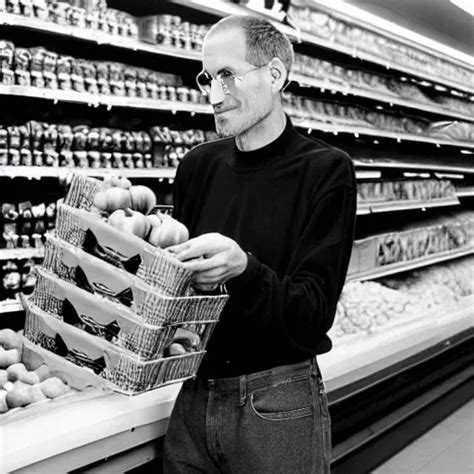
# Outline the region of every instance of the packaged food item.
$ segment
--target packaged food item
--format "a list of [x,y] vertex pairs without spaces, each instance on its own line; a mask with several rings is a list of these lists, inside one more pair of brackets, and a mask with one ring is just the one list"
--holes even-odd
[[45,80],[43,75],[44,67],[44,63],[46,52],[45,48],[41,47],[30,48],[31,56],[31,85],[36,87],[45,88]]

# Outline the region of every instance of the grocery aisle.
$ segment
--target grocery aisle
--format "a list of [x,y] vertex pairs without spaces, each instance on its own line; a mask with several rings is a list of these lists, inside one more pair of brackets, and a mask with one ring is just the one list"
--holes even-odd
[[472,447],[474,443],[474,400],[470,401],[451,415],[375,470],[373,474],[413,473],[420,474],[442,473],[451,474],[470,474],[474,472],[474,453]]

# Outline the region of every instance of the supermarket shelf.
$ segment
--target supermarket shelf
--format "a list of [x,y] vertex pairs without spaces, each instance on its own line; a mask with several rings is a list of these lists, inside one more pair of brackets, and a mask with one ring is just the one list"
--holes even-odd
[[318,357],[318,362],[325,377],[328,393],[359,381],[366,377],[383,370],[452,337],[472,327],[472,319],[474,315],[474,294],[463,298],[454,308],[443,306],[423,314],[412,317],[401,318],[380,328],[376,333],[369,335],[362,333],[345,337],[333,337],[333,350],[329,353]]
[[468,121],[474,121],[474,116],[437,106],[418,102],[412,100],[404,99],[395,95],[389,95],[373,91],[365,90],[349,85],[345,85],[309,77],[299,74],[290,74],[290,80],[297,82],[301,86],[321,89],[322,91],[327,90],[341,93],[344,95],[352,95],[386,103],[391,106],[396,105],[420,111],[424,111]]
[[387,138],[392,138],[399,142],[406,141],[435,144],[438,147],[442,145],[474,149],[474,142],[449,140],[441,140],[434,138],[398,132],[394,132],[367,127],[362,127],[344,124],[339,125],[326,123],[319,121],[312,122],[304,119],[292,118],[293,124],[297,127],[307,129],[309,134],[314,130],[332,133],[336,135],[340,133],[344,133],[353,134],[357,137],[361,135],[366,135],[374,137]]
[[68,25],[62,25],[52,22],[29,17],[2,12],[0,19],[0,25],[8,25],[49,34],[70,37],[103,45],[107,45],[127,50],[142,52],[179,58],[196,61],[200,60],[200,52],[183,50],[185,49],[171,48],[149,44],[138,40],[109,34],[103,32],[85,28],[81,28]]
[[[388,70],[393,69],[413,76],[431,81],[435,84],[439,84],[469,93],[474,94],[474,86],[470,87],[466,84],[433,75],[408,67],[387,61],[380,57],[362,51],[358,51],[356,47],[349,47],[321,37],[288,26],[278,22],[273,22],[277,27],[294,41],[299,42],[303,42],[336,51],[358,59],[364,60],[383,67]],[[171,0],[175,3],[179,4],[215,15],[220,16],[224,16],[232,14],[239,14],[250,15],[255,14],[255,11],[247,8],[234,5],[218,0],[213,1],[207,0]]]
[[327,13],[336,18],[345,22],[351,23],[378,34],[404,44],[411,48],[433,55],[453,64],[466,68],[472,68],[472,57],[453,48],[424,36],[405,29],[397,33],[393,31],[393,26],[398,26],[376,15],[370,15],[371,19],[369,20],[366,9],[359,9],[356,5],[346,4],[343,2],[334,2],[330,0],[315,0],[318,10]]
[[474,187],[467,187],[465,188],[458,188],[456,189],[456,193],[458,197],[474,197]]
[[419,162],[411,161],[413,162],[380,158],[366,159],[354,158],[353,160],[356,167],[366,169],[376,168],[379,169],[391,169],[414,170],[421,170],[437,172],[452,172],[467,173],[471,174],[474,173],[474,167],[470,166],[462,166],[437,164],[434,162],[428,160],[424,162],[420,160]]
[[[112,35],[99,31],[66,25],[61,25],[48,21],[7,13],[3,13],[0,24],[18,27],[50,34],[75,38],[85,41],[108,45],[123,49],[185,59],[193,61],[201,61],[200,52],[148,44],[142,41]],[[451,110],[403,99],[396,96],[388,96],[383,94],[337,84],[330,84],[326,81],[311,78],[296,74],[292,74],[291,79],[303,85],[354,95],[388,103],[402,106],[417,110],[425,111],[469,121],[474,121],[472,116]],[[225,3],[217,7],[207,7],[213,12],[219,11],[251,14],[256,12],[262,15],[271,16],[270,12],[237,6]],[[278,23],[279,28],[286,29],[287,34],[294,34],[291,28]]]
[[125,168],[85,168],[53,167],[29,166],[5,166],[0,168],[0,177],[11,177],[9,178],[23,177],[31,179],[52,178],[64,178],[71,173],[75,173],[87,176],[96,177],[103,177],[113,173],[129,178],[145,178],[168,179],[174,179],[177,170],[173,168],[163,168],[143,169],[137,168],[133,169]]
[[8,300],[0,302],[0,314],[6,313],[10,313],[19,311],[23,311],[23,307],[20,301],[14,300]]
[[[0,85],[0,95],[10,95],[52,100],[56,103],[60,101],[86,104],[97,107],[103,105],[109,108],[116,107],[169,111],[173,113],[180,112],[188,112],[192,114],[213,114],[211,105],[167,101],[152,99],[112,96],[103,96],[85,93],[55,89],[45,89],[29,86],[7,85]],[[319,130],[336,134],[341,133],[348,133],[356,136],[363,135],[385,138],[392,138],[398,141],[411,141],[434,144],[438,146],[445,145],[466,148],[474,148],[474,142],[447,140],[441,140],[433,138],[380,130],[374,128],[345,125],[331,125],[327,123],[315,122],[294,118],[293,122],[295,126],[309,130]]]
[[434,199],[427,201],[403,201],[381,202],[360,202],[357,207],[357,214],[360,215],[374,213],[391,212],[414,209],[419,209],[450,206],[459,205],[460,203],[457,198],[444,198],[442,199]]
[[5,248],[0,250],[0,260],[12,259],[35,258],[42,258],[44,255],[44,249],[30,248]]
[[[22,469],[27,472],[57,472],[58,465],[63,472],[70,472],[158,438],[165,435],[168,419],[182,384],[174,384],[134,396],[128,396],[95,389],[88,390],[72,395],[61,403],[50,400],[24,409],[24,414],[2,425],[2,449],[0,453],[0,463],[3,472],[10,472]],[[53,426],[54,429],[45,430],[45,426]],[[2,417],[10,417],[8,413]]]
[[419,268],[469,255],[474,254],[474,247],[468,247],[434,254],[429,256],[379,267],[367,271],[354,273],[347,275],[347,281],[356,281],[371,280],[394,274],[403,272],[414,269]]
[[388,61],[383,58],[357,49],[357,47],[349,47],[321,37],[306,32],[300,31],[298,36],[300,41],[310,44],[324,47],[352,57],[372,63],[383,67],[387,70],[393,70],[397,71],[432,82],[434,84],[438,84],[470,94],[474,94],[474,87],[469,87],[469,85],[448,79],[443,77],[430,74],[407,66],[401,65]]
[[105,96],[97,95],[85,92],[77,92],[68,90],[52,89],[46,89],[30,86],[8,85],[0,85],[0,95],[29,97],[34,98],[52,100],[56,103],[60,102],[66,102],[86,104],[95,107],[102,105],[109,108],[118,107],[168,111],[173,113],[180,112],[188,112],[192,115],[197,114],[212,114],[212,108],[208,105],[152,99],[115,96]]

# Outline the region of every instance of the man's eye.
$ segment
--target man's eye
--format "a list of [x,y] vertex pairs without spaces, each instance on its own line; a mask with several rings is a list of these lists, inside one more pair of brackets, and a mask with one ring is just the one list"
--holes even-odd
[[231,71],[227,70],[223,70],[222,72],[221,70],[220,76],[225,78],[226,77],[232,77],[233,75],[233,73]]

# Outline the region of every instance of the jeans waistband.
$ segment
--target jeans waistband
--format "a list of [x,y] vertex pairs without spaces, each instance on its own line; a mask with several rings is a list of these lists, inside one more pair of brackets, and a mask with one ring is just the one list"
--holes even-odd
[[215,392],[228,392],[249,393],[264,387],[310,375],[314,371],[315,375],[319,375],[319,370],[315,358],[301,362],[287,365],[274,367],[274,368],[246,375],[228,378],[210,379],[206,381],[209,389]]

